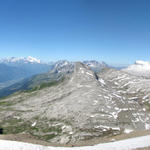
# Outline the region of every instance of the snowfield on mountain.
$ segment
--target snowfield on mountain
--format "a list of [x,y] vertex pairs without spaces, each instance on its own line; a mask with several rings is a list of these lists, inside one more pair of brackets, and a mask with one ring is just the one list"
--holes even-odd
[[135,64],[131,65],[124,69],[121,70],[131,74],[138,76],[141,76],[150,78],[150,62],[142,61],[136,61]]
[[30,56],[26,57],[28,58],[20,57],[13,57],[0,59],[0,63],[6,63],[4,64],[11,63],[41,63],[41,61],[40,60]]

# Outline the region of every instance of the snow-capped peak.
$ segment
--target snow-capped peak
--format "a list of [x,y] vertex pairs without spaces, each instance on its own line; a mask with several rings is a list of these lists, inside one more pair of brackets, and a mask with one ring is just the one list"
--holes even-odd
[[26,57],[28,58],[22,57],[15,57],[5,58],[0,60],[0,63],[7,63],[5,64],[12,63],[41,63],[41,61],[40,60],[30,56]]
[[139,60],[134,63],[137,65],[143,65],[144,67],[149,66],[150,66],[150,62]]
[[28,56],[27,59],[29,62],[34,63],[41,63],[41,61],[40,60],[30,56]]
[[141,76],[150,77],[150,62],[146,61],[139,60],[137,61],[132,65],[131,65],[124,69],[121,69],[124,71],[134,75]]
[[83,62],[83,63],[91,67],[103,66],[107,66],[105,62],[102,61],[100,62],[94,60],[86,61],[88,60],[84,61]]

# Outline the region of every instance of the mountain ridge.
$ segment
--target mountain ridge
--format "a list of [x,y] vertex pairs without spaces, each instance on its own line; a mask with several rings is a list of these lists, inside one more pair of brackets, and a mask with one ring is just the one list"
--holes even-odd
[[35,58],[30,56],[26,57],[16,57],[4,58],[0,59],[0,63],[10,64],[11,63],[41,63],[41,60]]
[[[129,130],[131,131],[138,130],[145,130],[150,129],[150,121],[149,106],[150,100],[148,95],[149,91],[150,79],[144,79],[113,69],[106,69],[97,74],[91,70],[89,66],[79,62],[75,64],[74,72],[67,77],[64,81],[56,85],[57,86],[46,87],[40,90],[29,93],[19,93],[9,97],[1,101],[0,113],[1,117],[0,124],[4,129],[5,133],[12,133],[10,129],[15,125],[16,127],[13,132],[18,132],[18,128],[23,125],[24,126],[23,131],[26,133],[31,133],[41,139],[55,143],[59,143],[63,144],[68,143],[75,143],[84,140],[99,137],[105,137],[124,133]],[[9,126],[13,119],[15,119],[14,125]],[[4,113],[7,108],[8,113]]]
[[[48,67],[51,68],[47,73],[43,73],[39,74],[30,77],[26,77],[25,75],[25,78],[18,82],[0,90],[0,97],[6,96],[15,92],[22,90],[28,90],[32,88],[35,88],[35,84],[37,86],[43,83],[53,81],[51,82],[58,80],[62,77],[70,74],[74,72],[73,71],[75,67],[75,62],[70,62],[66,60],[62,60],[55,62],[52,66]],[[108,66],[104,63],[101,66],[101,61],[100,63],[96,61],[90,61],[86,61],[86,63],[91,64],[93,64],[92,67],[89,65],[88,66],[93,70],[96,72],[98,72],[103,68]],[[96,63],[96,66],[93,65]],[[36,66],[39,67],[39,66],[40,65]]]

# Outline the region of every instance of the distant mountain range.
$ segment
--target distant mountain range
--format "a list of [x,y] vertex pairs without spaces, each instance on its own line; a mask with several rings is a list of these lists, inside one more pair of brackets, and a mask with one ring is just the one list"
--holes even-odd
[[[0,60],[0,71],[1,69],[0,76],[0,97],[6,96],[18,91],[30,90],[36,88],[40,85],[47,83],[58,81],[64,76],[68,75],[74,72],[75,62],[71,62],[66,60],[62,60],[55,62],[48,63],[44,63],[40,60],[37,59],[30,56],[26,58],[20,57],[22,58],[15,58],[15,57],[3,59]],[[150,77],[150,63],[148,62],[140,61],[136,61],[135,64],[131,65],[126,68],[115,68],[117,69],[128,73],[133,75],[140,76],[148,78]],[[104,62],[102,61],[100,62],[93,60],[89,61],[83,61],[82,63],[89,67],[90,69],[96,73],[99,73],[102,69],[107,68],[112,68]]]
[[[0,91],[0,97],[6,96],[15,92],[19,91],[32,89],[36,87],[41,84],[54,81],[57,81],[62,77],[73,72],[75,64],[75,62],[70,62],[66,60],[62,60],[55,62],[47,63],[43,63],[35,58],[31,57],[25,58],[17,58],[11,57],[13,58],[9,58],[0,60],[1,64],[0,65],[0,70],[2,70],[0,76],[1,80],[0,81],[3,85]],[[100,72],[100,70],[109,66],[105,63],[92,60],[93,61],[83,61],[83,63],[90,67],[94,72]],[[14,82],[17,81],[16,83]]]
[[[73,71],[74,66],[74,62],[70,62],[65,60],[62,60],[55,62],[44,63],[40,60],[30,56],[26,58],[22,57],[19,58],[15,57],[0,59],[0,84],[5,84],[7,83],[9,85],[8,83],[13,81],[18,80],[25,78],[30,77],[34,75],[39,74],[53,70],[55,72],[62,72]],[[104,62],[90,61],[84,61],[85,64],[89,65],[92,69],[96,71],[100,71],[100,69],[106,66],[107,66]]]
[[14,58],[16,57],[1,59],[0,62],[0,83],[7,83],[12,81],[13,80],[18,80],[24,78],[31,77],[33,75],[49,71],[52,67],[52,65],[51,64],[43,63],[39,60],[30,56],[26,58]]
[[15,65],[15,67],[18,63],[18,65],[28,63],[39,63],[40,65],[41,61],[41,60],[35,58],[30,56],[26,57],[28,58],[22,57],[16,57],[4,58],[0,60],[0,63],[4,63],[10,65]]

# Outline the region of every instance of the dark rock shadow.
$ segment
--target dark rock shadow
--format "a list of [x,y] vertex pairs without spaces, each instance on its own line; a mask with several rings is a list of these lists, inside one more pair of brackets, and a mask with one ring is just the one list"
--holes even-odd
[[3,128],[0,128],[0,134],[3,134]]

